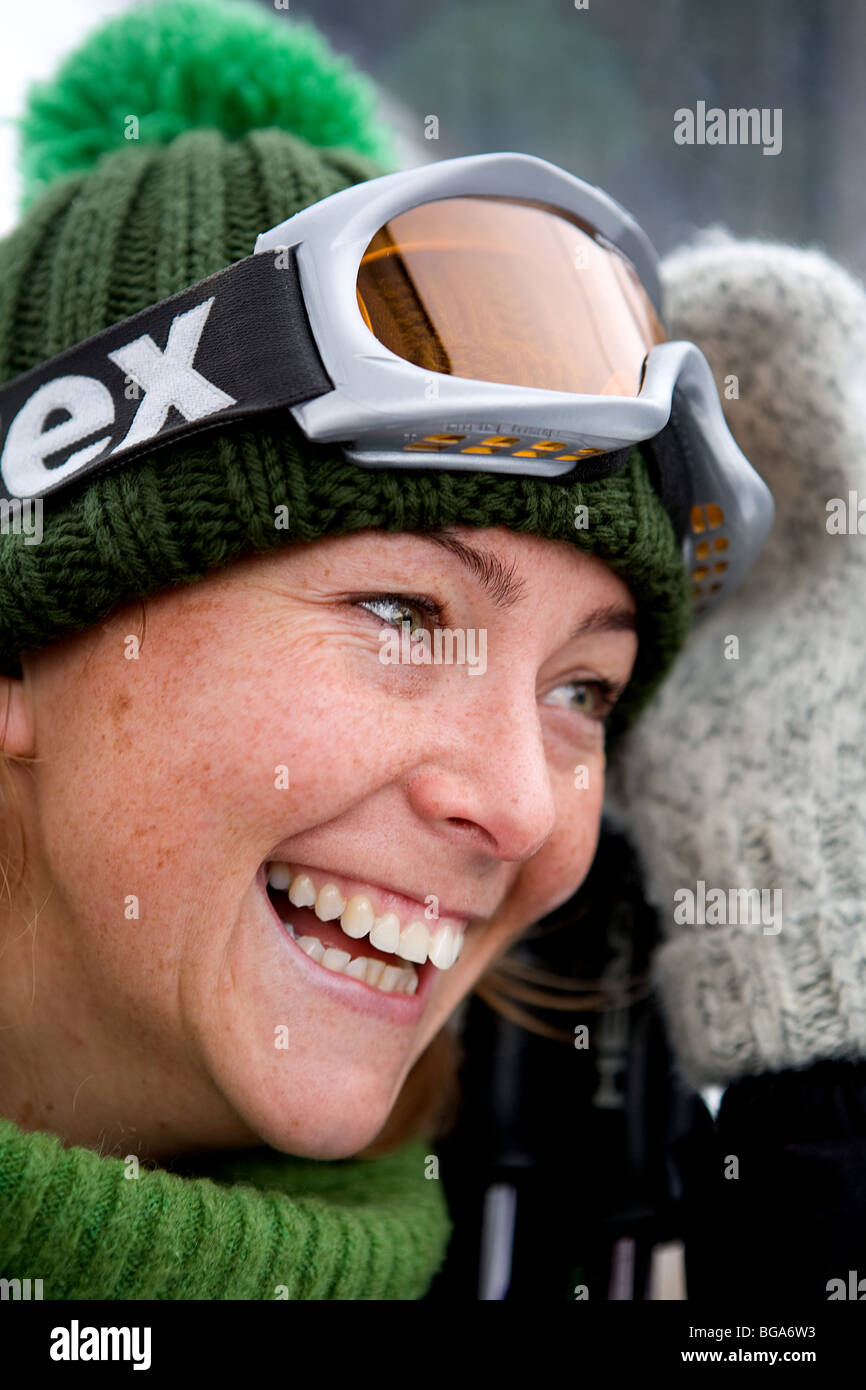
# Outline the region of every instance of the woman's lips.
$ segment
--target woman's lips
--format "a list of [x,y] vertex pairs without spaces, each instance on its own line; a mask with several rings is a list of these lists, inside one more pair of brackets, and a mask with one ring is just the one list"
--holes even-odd
[[[291,952],[294,967],[310,985],[320,989],[347,1007],[375,1016],[392,1023],[415,1024],[423,1013],[438,971],[431,961],[415,966],[391,954],[392,966],[384,964],[388,955],[344,937],[350,958],[375,957],[382,970],[376,984],[339,970],[315,960],[289,933],[267,888],[265,873],[266,866],[262,866],[258,876],[262,894],[271,917],[278,927],[283,941]],[[417,982],[413,993],[393,989],[394,976],[385,977],[385,970],[412,970]],[[328,944],[338,932],[343,935],[336,922],[317,923],[322,945],[329,950],[336,949]],[[310,921],[312,914],[292,909],[300,922]]]

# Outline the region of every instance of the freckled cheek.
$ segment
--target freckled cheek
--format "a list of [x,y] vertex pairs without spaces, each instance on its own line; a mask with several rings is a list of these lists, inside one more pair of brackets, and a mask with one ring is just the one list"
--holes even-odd
[[115,656],[113,647],[91,663],[86,679],[73,686],[44,689],[40,712],[40,762],[36,779],[39,860],[54,912],[76,924],[76,931],[99,953],[144,953],[158,945],[161,961],[168,960],[178,924],[190,919],[189,904],[203,905],[213,877],[208,855],[225,853],[225,844],[208,846],[215,809],[228,790],[220,775],[221,741],[194,679],[184,689],[183,664],[128,662]]
[[99,681],[89,689],[101,692],[53,727],[65,730],[53,738],[42,775],[42,820],[53,878],[66,885],[70,897],[95,920],[115,920],[121,886],[131,892],[145,869],[151,903],[168,904],[183,883],[183,895],[198,893],[213,864],[247,863],[268,842],[326,820],[398,775],[413,741],[405,737],[408,725],[418,726],[416,708],[401,709],[387,693],[388,671],[362,659],[355,673],[335,644],[311,634],[309,640],[292,643],[266,664],[244,652],[223,652],[219,666],[192,661],[157,671],[137,668],[124,684],[124,708],[115,710],[118,679]]
[[[223,802],[232,806],[232,814],[271,832],[275,823],[282,834],[330,817],[401,775],[414,759],[425,738],[419,706],[394,698],[394,680],[387,668],[372,669],[368,653],[360,664],[360,674],[338,649],[319,643],[295,649],[295,659],[271,668],[266,682],[250,682],[246,675],[234,694],[244,702],[245,719],[226,723],[218,761]],[[281,767],[289,784],[282,796],[279,783]]]

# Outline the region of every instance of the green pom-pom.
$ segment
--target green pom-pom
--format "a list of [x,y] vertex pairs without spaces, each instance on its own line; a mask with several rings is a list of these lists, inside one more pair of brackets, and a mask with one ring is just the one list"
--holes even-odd
[[396,165],[391,129],[376,119],[377,92],[373,82],[333,50],[325,38],[311,23],[258,9],[250,0],[160,0],[152,5],[134,8],[97,29],[63,64],[53,79],[32,85],[18,126],[21,140],[19,164],[23,182],[22,210],[55,178],[92,167],[102,154],[129,144],[130,117],[137,118],[136,144],[166,144],[189,128],[215,128],[231,139],[256,129],[279,126],[316,146],[347,147],[392,168]]

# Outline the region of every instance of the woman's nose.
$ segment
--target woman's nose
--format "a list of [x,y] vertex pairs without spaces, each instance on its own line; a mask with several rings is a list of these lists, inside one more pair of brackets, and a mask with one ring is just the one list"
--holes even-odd
[[530,691],[519,691],[502,683],[499,690],[472,691],[437,712],[436,724],[425,744],[426,755],[409,776],[408,791],[414,812],[465,845],[474,839],[479,849],[505,861],[525,861],[538,851],[553,831],[556,815],[554,795],[538,712],[534,685]]

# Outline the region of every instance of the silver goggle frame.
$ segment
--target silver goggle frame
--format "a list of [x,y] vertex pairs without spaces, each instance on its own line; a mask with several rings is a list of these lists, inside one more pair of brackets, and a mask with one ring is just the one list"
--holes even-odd
[[[773,523],[774,505],[769,489],[741,452],[727,426],[710,366],[697,345],[683,341],[663,342],[649,351],[638,397],[582,395],[466,379],[418,367],[385,347],[367,327],[357,300],[357,280],[362,259],[375,234],[394,216],[433,199],[486,194],[541,201],[582,218],[631,263],[660,318],[662,309],[657,255],[636,221],[606,193],[538,157],[510,152],[462,157],[382,176],[337,192],[258,236],[255,255],[294,248],[303,298],[313,337],[334,390],[291,409],[299,426],[311,441],[337,443],[349,459],[362,467],[464,470],[545,477],[581,476],[581,464],[566,456],[587,450],[587,460],[652,440],[666,430],[681,463],[688,500],[688,523],[682,537],[684,563],[693,575],[696,612],[707,611],[734,590],[755,562]],[[488,455],[475,452],[490,437],[511,437],[515,442]],[[428,453],[420,446],[432,435],[447,437]],[[524,456],[536,444],[538,457]]]

